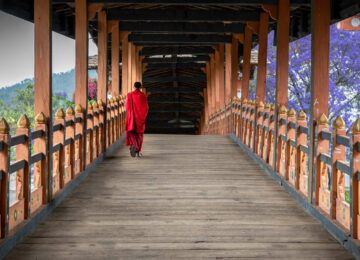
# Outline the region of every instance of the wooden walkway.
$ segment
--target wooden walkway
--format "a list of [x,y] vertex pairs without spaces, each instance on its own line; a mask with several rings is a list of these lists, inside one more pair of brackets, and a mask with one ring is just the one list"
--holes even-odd
[[26,238],[10,252],[7,259],[173,259],[178,257],[186,259],[209,258],[299,258],[348,259],[352,258],[332,236],[326,232],[318,222],[307,214],[295,200],[249,157],[228,137],[216,136],[146,135],[143,151],[145,157],[140,159],[130,158],[127,148],[123,146],[108,158],[55,209],[51,215]]

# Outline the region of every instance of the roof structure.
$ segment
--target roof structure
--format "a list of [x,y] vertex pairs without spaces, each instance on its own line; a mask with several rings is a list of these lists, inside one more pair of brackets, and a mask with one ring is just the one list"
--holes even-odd
[[[101,5],[102,10],[106,11],[107,19],[120,21],[119,30],[130,32],[128,39],[133,45],[143,47],[139,54],[143,57],[144,69],[143,82],[149,96],[150,111],[148,132],[155,132],[196,133],[198,128],[198,120],[203,107],[203,90],[206,86],[206,79],[204,71],[205,63],[214,52],[214,45],[231,43],[232,35],[244,33],[245,24],[259,20],[260,13],[264,10],[264,6],[278,4],[278,0],[214,0],[210,1],[200,0],[149,0],[88,0],[89,5]],[[53,30],[74,39],[75,33],[75,0],[52,0],[52,14]],[[295,40],[310,33],[311,5],[311,0],[291,0],[290,23],[290,40]],[[0,10],[12,14],[29,21],[33,21],[33,0],[0,0]],[[360,5],[358,0],[332,0],[331,22],[333,23],[360,13]],[[88,25],[89,31],[95,43],[97,42],[98,23],[96,15],[90,18]],[[270,18],[269,25],[269,30],[276,30],[276,21]],[[89,62],[89,68],[95,68],[95,57],[90,57]],[[239,60],[242,61],[243,46],[239,43]],[[252,43],[254,47],[258,42],[257,35],[253,34]],[[251,64],[256,64],[256,55],[254,51],[251,60]],[[111,46],[111,36],[108,42],[109,53]],[[111,55],[108,55],[108,63],[111,64]]]

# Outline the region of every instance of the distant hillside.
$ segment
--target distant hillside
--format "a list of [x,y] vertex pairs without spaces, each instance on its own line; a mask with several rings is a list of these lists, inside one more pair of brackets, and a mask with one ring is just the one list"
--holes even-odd
[[[53,93],[66,92],[70,100],[75,89],[75,69],[71,70],[66,72],[61,73],[53,74],[53,78],[52,82],[53,86]],[[0,100],[4,102],[4,103],[8,105],[11,103],[12,99],[15,95],[15,90],[24,89],[28,83],[34,83],[34,78],[30,79],[26,79],[18,83],[8,87],[0,88]],[[95,70],[91,70],[88,75],[91,77],[97,77],[97,74]]]

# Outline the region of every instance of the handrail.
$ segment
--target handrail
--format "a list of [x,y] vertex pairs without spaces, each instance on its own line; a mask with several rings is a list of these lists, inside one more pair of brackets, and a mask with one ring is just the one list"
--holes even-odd
[[[0,223],[1,239],[7,239],[9,234],[16,228],[16,230],[37,214],[40,207],[49,203],[62,193],[67,186],[74,180],[103,153],[122,136],[124,132],[126,113],[124,101],[125,97],[117,97],[108,101],[105,107],[101,101],[90,104],[86,114],[79,105],[75,108],[69,107],[65,113],[61,108],[56,113],[52,127],[47,126],[44,114],[40,113],[36,116],[34,130],[30,131],[30,121],[24,114],[19,120],[15,136],[10,136],[6,120],[2,119],[2,125],[7,126],[0,132],[0,161],[6,164],[0,163],[0,195],[0,213],[1,219]],[[8,174],[16,174],[16,182],[15,201],[10,204],[9,200],[10,196],[8,187],[9,183]],[[10,149],[12,147],[17,147],[15,152],[16,160],[12,163]],[[33,188],[31,184],[31,173],[34,177]],[[86,130],[83,124],[87,125]]]
[[[344,121],[338,116],[330,132],[326,116],[322,114],[314,125],[315,133],[311,141],[305,113],[301,111],[296,115],[295,111],[284,106],[275,109],[275,106],[246,100],[242,102],[234,97],[230,106],[230,111],[225,107],[221,110],[209,115],[208,126],[208,134],[221,134],[223,130],[221,121],[230,121],[231,128],[225,128],[227,134],[231,134],[282,179],[289,184],[292,189],[315,207],[318,212],[328,218],[346,234],[357,240],[360,238],[360,203],[359,199],[360,163],[360,119],[356,120],[352,128],[352,134],[347,136]],[[350,179],[350,187],[345,186],[345,175]],[[309,165],[313,162],[313,172],[309,172]],[[225,118],[219,115],[225,112]],[[309,158],[311,153],[315,158]],[[312,148],[307,145],[314,144]],[[309,152],[313,148],[313,153]]]

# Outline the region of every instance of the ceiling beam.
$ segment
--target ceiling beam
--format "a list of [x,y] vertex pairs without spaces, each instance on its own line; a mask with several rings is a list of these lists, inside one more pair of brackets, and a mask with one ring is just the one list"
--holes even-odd
[[132,21],[152,21],[185,22],[197,22],[201,21],[206,22],[235,22],[258,21],[260,15],[259,11],[244,11],[222,10],[200,10],[178,9],[168,9],[164,10],[158,9],[130,9],[115,8],[107,10],[107,16],[109,20]]
[[173,68],[178,69],[197,68],[203,68],[207,65],[204,63],[151,63],[153,64],[148,64],[146,67],[146,69],[158,69],[169,68],[169,69]]
[[162,98],[150,98],[149,96],[148,101],[148,103],[168,104],[198,104],[203,103],[203,100],[199,98],[193,99],[187,99],[183,100],[181,99],[177,100],[173,98],[166,98],[168,99]]
[[205,76],[203,77],[144,77],[143,79],[143,83],[163,82],[202,82],[206,82],[206,78]]
[[[151,2],[147,0],[120,0],[122,1],[114,0],[88,0],[88,3],[93,3],[116,4],[127,4],[125,5],[131,4],[154,5],[201,5],[206,6],[213,5],[217,5],[224,6],[222,5],[244,6],[258,6],[264,4],[277,4],[277,0],[209,0],[211,1],[205,0],[152,0]],[[62,3],[72,3],[76,0],[53,0],[52,2],[57,4]]]
[[[167,114],[159,114],[149,113],[146,119],[147,121],[158,120],[172,120],[176,119],[175,116]],[[201,117],[198,115],[180,115],[179,120],[189,120],[189,121],[198,119]]]
[[121,22],[119,27],[120,31],[129,31],[139,33],[156,33],[154,32],[163,33],[178,33],[176,34],[193,33],[244,33],[245,24],[239,23],[200,23],[178,22],[144,22]]
[[198,88],[184,89],[181,88],[177,89],[173,89],[172,87],[166,88],[160,88],[162,89],[155,87],[146,87],[146,91],[151,93],[152,94],[168,94],[172,93],[189,94],[197,94],[202,92],[202,89]]
[[198,43],[210,45],[224,43],[232,43],[232,35],[219,35],[213,34],[209,35],[207,34],[203,35],[195,34],[182,35],[176,34],[131,34],[127,37],[129,42],[138,43],[142,44],[143,43],[186,43],[189,45],[193,45],[194,43]]
[[149,109],[149,113],[154,112],[168,113],[177,112],[192,112],[197,113],[202,111],[203,109],[203,107],[150,107]]
[[148,58],[143,58],[142,62],[145,63],[178,63],[176,62],[184,63],[203,62],[205,62],[210,61],[210,57],[207,55],[199,55],[201,56],[191,57],[178,57],[160,58],[152,58],[146,57]]
[[211,47],[206,47],[208,46],[202,47],[191,47],[187,46],[189,47],[173,47],[169,48],[155,49],[146,47],[141,50],[140,49],[139,55],[141,56],[162,55],[180,55],[184,54],[203,55],[211,54],[215,53],[215,50]]

